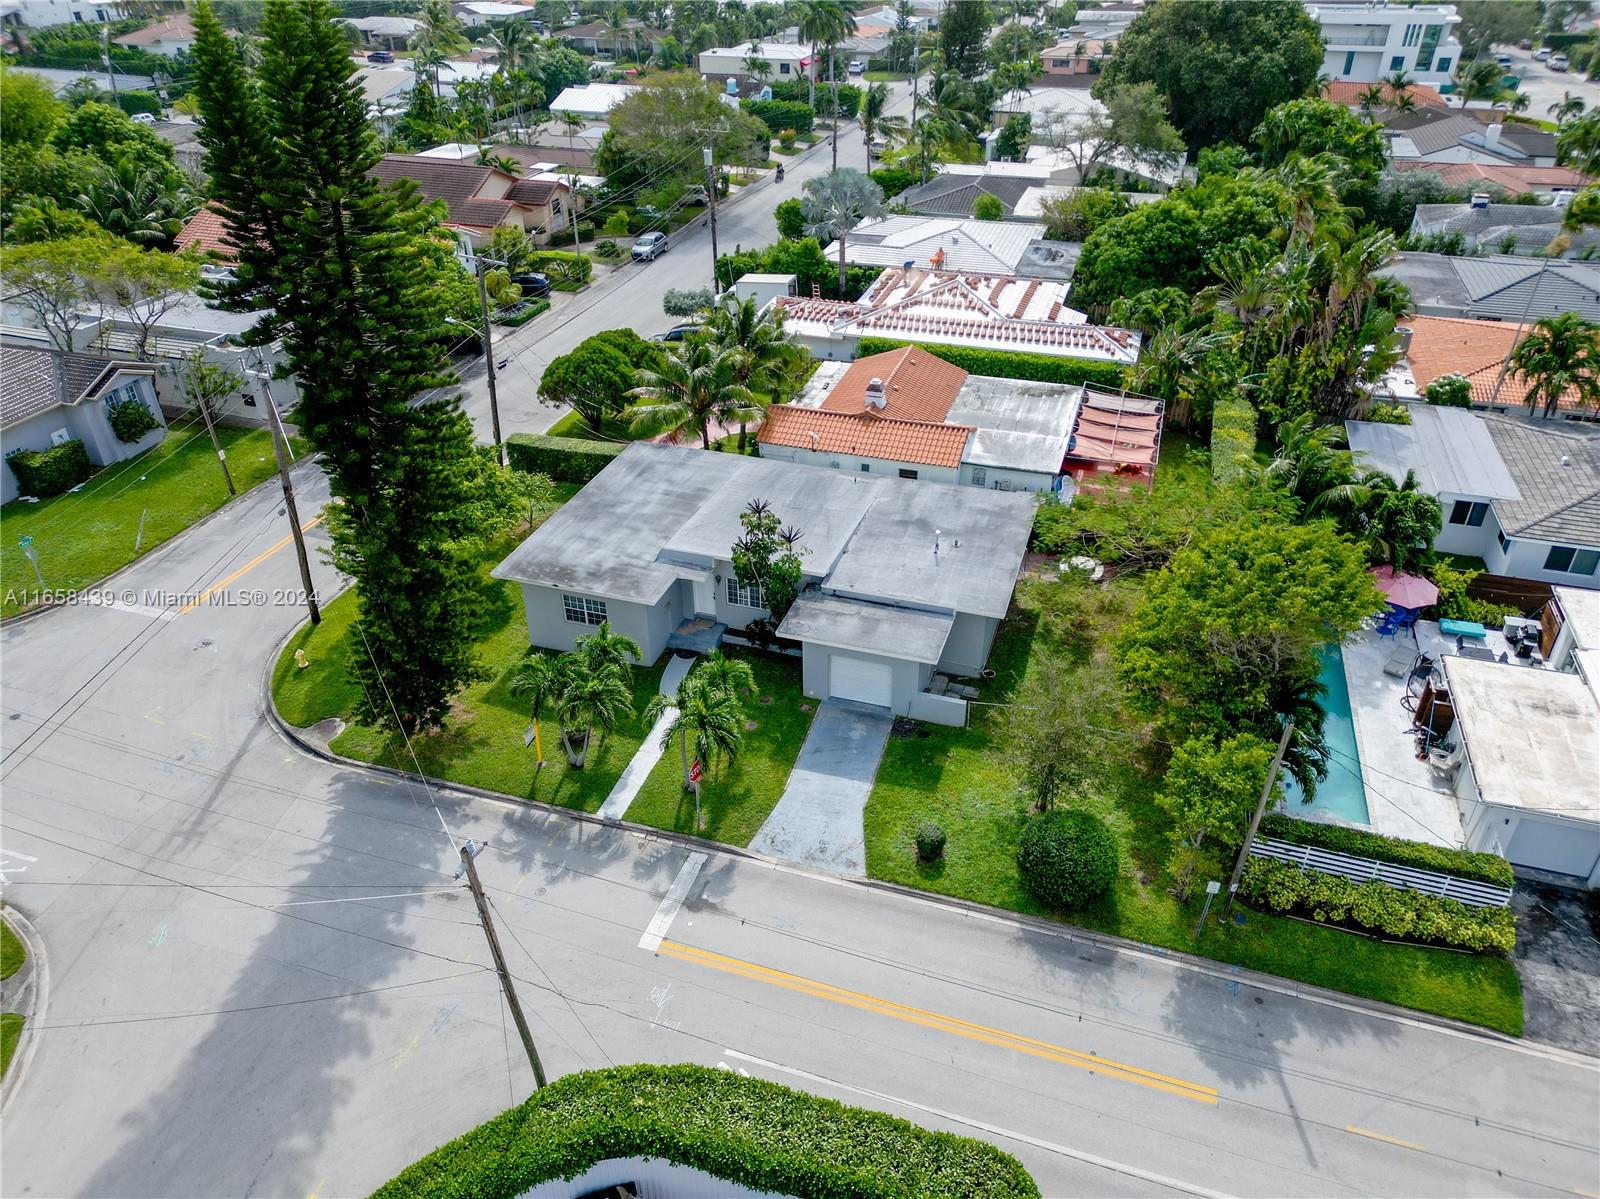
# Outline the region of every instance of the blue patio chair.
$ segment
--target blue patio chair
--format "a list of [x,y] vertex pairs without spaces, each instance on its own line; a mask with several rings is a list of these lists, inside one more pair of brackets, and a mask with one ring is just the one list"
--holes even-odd
[[1376,631],[1380,638],[1395,636],[1401,626],[1392,612],[1385,612],[1378,620]]

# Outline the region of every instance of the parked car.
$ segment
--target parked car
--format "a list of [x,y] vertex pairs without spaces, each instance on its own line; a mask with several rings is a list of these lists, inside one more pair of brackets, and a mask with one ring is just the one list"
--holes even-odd
[[652,340],[663,342],[681,342],[689,335],[697,331],[702,327],[696,322],[687,322],[675,326],[666,332],[655,336]]
[[631,257],[633,261],[653,261],[669,249],[667,234],[659,232],[645,233],[637,238],[631,247]]
[[1552,54],[1548,61],[1548,65],[1551,70],[1558,72],[1566,72],[1569,68],[1569,60],[1567,54]]
[[1512,66],[1514,61],[1512,56],[1508,53],[1501,53],[1494,56],[1495,62],[1503,67],[1508,67]]
[[510,280],[519,287],[524,298],[533,297],[543,297],[550,293],[551,285],[547,276],[543,273],[531,272],[526,272],[512,275]]
[[132,115],[132,120],[138,123],[146,125],[154,125],[158,123],[158,118],[152,114],[143,112]]
[[1533,57],[1536,61],[1545,62],[1551,58],[1553,51],[1551,48],[1546,47],[1538,50],[1534,53]]
[[852,76],[859,76],[865,73],[865,63],[861,60],[857,59],[850,62],[848,69],[848,73]]
[[1533,43],[1531,39],[1527,38],[1522,38],[1518,44],[1520,50],[1529,50],[1533,48]]
[[375,50],[368,53],[367,60],[369,64],[391,64],[396,61],[392,52],[385,50]]

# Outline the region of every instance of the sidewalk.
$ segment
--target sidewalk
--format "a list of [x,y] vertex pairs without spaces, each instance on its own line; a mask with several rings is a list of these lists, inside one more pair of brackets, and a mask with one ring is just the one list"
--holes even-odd
[[[675,707],[668,707],[656,721],[599,809],[598,815],[609,822],[621,820],[664,751],[662,740],[665,732],[679,712]],[[693,664],[692,658],[675,655],[665,668],[659,687],[660,695],[675,696],[679,685]]]

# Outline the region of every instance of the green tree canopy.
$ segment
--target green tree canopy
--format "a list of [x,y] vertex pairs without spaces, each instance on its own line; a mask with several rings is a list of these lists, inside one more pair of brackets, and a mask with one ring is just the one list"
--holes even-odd
[[9,146],[37,147],[43,145],[64,116],[66,109],[56,98],[49,84],[38,75],[8,67],[0,67],[0,141]]
[[1167,98],[1173,123],[1189,148],[1196,149],[1227,141],[1245,143],[1270,108],[1305,93],[1320,71],[1324,51],[1319,27],[1297,0],[1254,0],[1249,4],[1226,0],[1156,0],[1128,26],[1094,89],[1097,98],[1122,83],[1151,82]]
[[634,385],[635,363],[620,349],[603,339],[606,334],[598,334],[587,339],[572,351],[551,361],[543,371],[538,394],[543,403],[572,407],[594,431],[599,432],[605,419],[620,414],[627,404],[627,394]]
[[608,118],[608,153],[634,160],[644,172],[666,178],[704,176],[702,153],[707,129],[711,130],[715,162],[719,165],[753,165],[765,160],[771,133],[763,122],[746,112],[732,109],[718,98],[716,89],[691,71],[654,74],[612,110]]
[[1324,153],[1337,155],[1355,175],[1374,180],[1382,170],[1386,160],[1386,144],[1381,127],[1357,116],[1347,108],[1318,98],[1301,98],[1270,108],[1252,137],[1259,149],[1262,166],[1277,166],[1295,154],[1309,157]]
[[1175,750],[1155,801],[1173,820],[1170,834],[1175,853],[1169,868],[1175,880],[1174,892],[1181,902],[1189,897],[1207,840],[1229,847],[1241,843],[1267,775],[1274,752],[1273,744],[1249,732],[1217,742],[1207,738],[1187,740]]
[[1539,25],[1539,4],[1534,0],[1457,0],[1455,6],[1461,21],[1454,31],[1466,57],[1479,57],[1496,45],[1513,44],[1522,39],[1532,37]]
[[945,67],[957,73],[964,79],[975,79],[982,73],[985,66],[985,42],[991,26],[990,5],[984,0],[962,0],[943,9],[940,27],[940,47]]

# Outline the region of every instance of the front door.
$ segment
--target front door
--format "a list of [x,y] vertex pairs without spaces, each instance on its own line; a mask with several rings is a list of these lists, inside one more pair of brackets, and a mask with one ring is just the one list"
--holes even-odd
[[695,615],[715,616],[716,610],[715,583],[710,573],[693,579],[692,587]]

